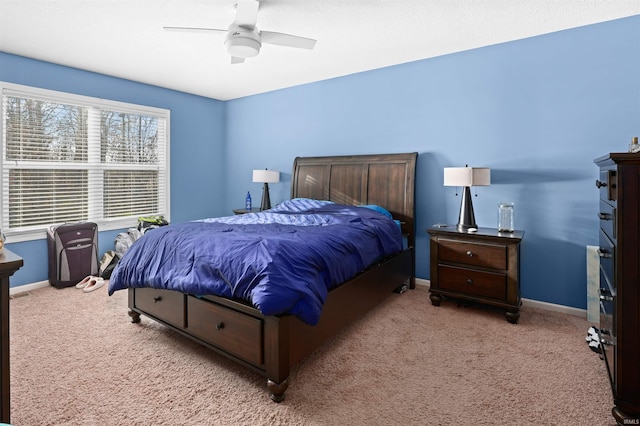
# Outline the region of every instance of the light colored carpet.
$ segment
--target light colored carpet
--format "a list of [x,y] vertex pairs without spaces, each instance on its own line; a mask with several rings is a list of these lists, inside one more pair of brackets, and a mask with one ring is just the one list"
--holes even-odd
[[293,368],[285,401],[277,405],[269,399],[264,378],[237,365],[144,317],[141,324],[132,324],[127,314],[127,294],[122,290],[109,298],[105,287],[89,294],[73,288],[58,290],[51,286],[11,300],[11,413],[13,426],[44,425],[437,425],[615,425],[610,413],[612,398],[604,364],[584,341],[589,324],[582,318],[525,307],[518,325],[509,324],[502,313],[476,307],[464,307],[447,300],[439,307],[431,306],[425,286],[401,295],[394,294],[379,307]]

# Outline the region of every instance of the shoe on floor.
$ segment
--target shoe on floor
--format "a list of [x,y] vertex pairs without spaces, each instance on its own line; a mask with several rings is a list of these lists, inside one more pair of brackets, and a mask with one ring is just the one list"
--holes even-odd
[[603,353],[602,352],[601,346],[599,342],[597,341],[593,341],[589,343],[589,348],[595,352],[599,354]]
[[594,328],[593,326],[588,329],[587,335],[585,339],[588,342],[593,341],[591,340],[599,341],[599,331],[595,326]]
[[78,289],[82,289],[86,287],[92,279],[93,279],[97,278],[93,276],[88,276],[86,277],[74,286]]
[[92,277],[88,284],[84,287],[83,291],[86,292],[91,292],[95,290],[96,290],[104,285],[104,279],[100,277]]

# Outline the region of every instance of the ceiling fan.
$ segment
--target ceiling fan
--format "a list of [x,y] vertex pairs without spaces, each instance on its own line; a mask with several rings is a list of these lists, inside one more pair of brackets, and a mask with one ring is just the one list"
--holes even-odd
[[269,31],[261,31],[256,28],[257,17],[259,8],[259,0],[238,0],[235,6],[235,19],[226,29],[188,27],[180,27],[164,26],[164,30],[175,31],[193,31],[226,33],[225,46],[231,57],[231,64],[243,63],[246,58],[254,57],[258,54],[263,43],[312,50],[316,44],[316,40],[289,34]]

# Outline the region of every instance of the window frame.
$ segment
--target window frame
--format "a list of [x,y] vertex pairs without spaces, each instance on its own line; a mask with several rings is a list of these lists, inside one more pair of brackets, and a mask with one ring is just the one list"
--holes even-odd
[[[77,105],[87,108],[156,117],[164,122],[164,153],[158,152],[165,158],[158,166],[164,169],[164,178],[158,182],[158,211],[154,214],[162,214],[170,222],[170,110],[166,109],[116,101],[16,84],[0,81],[0,137],[5,138],[4,129],[5,124],[4,95],[28,98],[35,98],[57,103]],[[104,212],[101,208],[99,217],[88,217],[87,220],[97,223],[99,231],[117,230],[137,226],[137,217],[131,217],[111,219],[104,219]],[[7,243],[35,240],[46,238],[46,229],[54,223],[23,230],[4,232],[7,238]],[[4,209],[8,194],[8,188],[4,187],[5,149],[5,141],[0,138],[0,185],[2,196],[0,200],[0,227],[4,222]],[[150,170],[149,165],[138,164],[120,166],[111,170]],[[103,162],[99,170],[103,172],[110,169],[108,165],[102,167]],[[89,197],[88,204],[95,203],[96,199]],[[65,167],[56,168],[54,164],[53,169],[63,170]],[[52,163],[47,163],[48,168]]]

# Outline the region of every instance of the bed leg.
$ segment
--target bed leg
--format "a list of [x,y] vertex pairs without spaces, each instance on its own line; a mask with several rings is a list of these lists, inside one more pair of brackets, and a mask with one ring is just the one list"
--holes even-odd
[[270,396],[273,401],[278,403],[284,401],[284,393],[288,387],[288,380],[286,379],[280,383],[276,383],[270,379],[267,379],[267,387],[270,393]]
[[129,309],[128,314],[132,319],[131,322],[134,323],[140,323],[141,319],[139,318],[141,317],[140,313],[130,310]]

